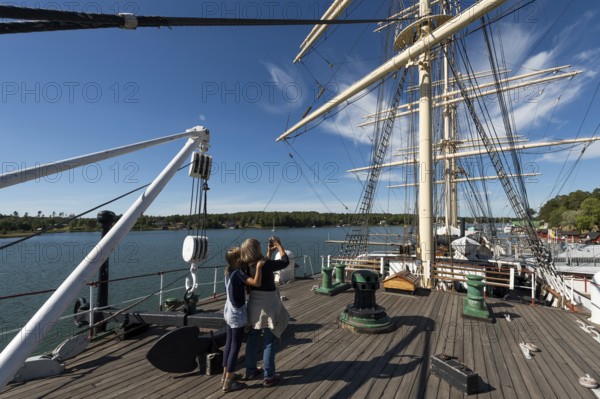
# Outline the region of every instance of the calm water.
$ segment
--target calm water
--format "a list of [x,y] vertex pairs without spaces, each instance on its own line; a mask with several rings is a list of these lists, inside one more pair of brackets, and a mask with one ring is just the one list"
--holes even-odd
[[[61,283],[97,243],[101,233],[62,233],[42,235],[0,252],[0,296],[57,288]],[[255,237],[266,245],[271,233],[279,236],[286,249],[292,250],[297,257],[308,256],[312,261],[312,268],[316,274],[321,269],[321,256],[339,254],[339,245],[325,244],[325,240],[344,240],[346,233],[346,228],[303,228],[299,229],[279,229],[274,233],[265,229],[209,230],[207,234],[209,241],[209,258],[201,267],[197,273],[200,288],[196,292],[202,299],[213,294],[214,266],[224,266],[224,254],[229,247],[238,245],[248,237]],[[181,257],[181,247],[187,231],[154,231],[150,232],[131,232],[121,243],[110,257],[110,279],[190,267]],[[4,348],[16,334],[7,332],[23,326],[52,293],[0,300],[0,344],[0,348]],[[109,289],[109,303],[123,309],[123,301],[151,294],[159,290],[160,279],[157,275],[138,279],[112,283]],[[76,333],[78,329],[70,318],[56,324],[36,353],[43,353],[54,348],[64,338]],[[184,293],[184,279],[189,273],[182,271],[165,275],[164,285],[178,290],[165,294],[164,298],[172,297],[181,299]],[[140,310],[158,310],[159,300],[156,295],[134,308]],[[303,276],[305,272],[304,261],[298,257],[296,275]],[[221,267],[218,271],[217,292],[224,292],[222,280],[223,272]],[[89,301],[89,287],[82,288],[80,295]],[[374,228],[373,233],[390,233],[379,228]],[[311,265],[307,258],[306,271],[311,274]],[[402,228],[393,228],[392,233],[401,234]],[[0,243],[10,242],[12,239],[0,239]],[[64,314],[72,315],[72,306]],[[383,241],[384,237],[377,237],[377,241]]]

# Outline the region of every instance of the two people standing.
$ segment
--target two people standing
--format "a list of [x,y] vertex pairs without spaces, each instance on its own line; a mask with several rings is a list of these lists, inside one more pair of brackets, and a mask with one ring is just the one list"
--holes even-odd
[[[233,372],[241,343],[241,338],[244,328],[240,328],[241,323],[247,323],[249,327],[246,348],[246,379],[250,380],[263,377],[263,387],[270,387],[280,382],[281,378],[275,371],[276,337],[278,340],[290,321],[289,315],[282,303],[275,285],[274,272],[281,270],[289,265],[289,259],[278,237],[270,237],[266,257],[262,254],[259,241],[253,238],[246,239],[239,248],[239,259],[237,247],[227,253],[228,266],[225,277],[227,296],[225,308],[225,320],[227,324],[227,338],[224,355],[224,365],[225,369],[223,390],[227,392],[245,387],[236,380],[242,376]],[[263,337],[263,370],[257,368],[257,354],[258,340],[262,331]],[[244,285],[250,289],[249,300],[245,303]],[[281,260],[272,260],[271,257],[276,249],[281,256]],[[242,319],[245,311],[247,319]]]

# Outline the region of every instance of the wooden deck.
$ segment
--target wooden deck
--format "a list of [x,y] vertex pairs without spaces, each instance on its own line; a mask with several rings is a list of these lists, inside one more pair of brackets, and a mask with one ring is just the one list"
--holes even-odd
[[[461,318],[463,295],[434,291],[428,294],[411,296],[386,293],[380,290],[377,295],[378,304],[385,307],[396,328],[393,332],[380,335],[356,334],[338,327],[336,319],[345,306],[353,301],[353,290],[331,297],[312,294],[311,288],[317,281],[296,281],[279,289],[289,299],[285,304],[294,320],[282,338],[276,358],[277,370],[283,377],[282,383],[277,387],[263,388],[258,381],[251,381],[246,390],[224,394],[221,390],[220,376],[205,376],[197,372],[186,374],[167,374],[152,367],[145,358],[148,347],[168,330],[156,326],[140,337],[122,342],[95,343],[83,354],[68,362],[65,373],[53,378],[8,385],[0,394],[0,398],[62,398],[71,397],[112,398],[121,397],[144,398],[289,398],[463,398],[462,393],[430,373],[430,356],[442,352],[456,357],[480,375],[479,393],[470,397],[493,398],[594,398],[593,392],[579,385],[578,378],[587,373],[600,381],[600,344],[577,326],[576,319],[581,317],[561,310],[490,299],[489,304],[496,317],[494,324]],[[542,350],[526,361],[517,344],[523,341],[532,342]],[[222,307],[222,300],[207,307]],[[239,367],[243,373],[243,347]],[[511,315],[511,322],[504,318],[507,313]]]

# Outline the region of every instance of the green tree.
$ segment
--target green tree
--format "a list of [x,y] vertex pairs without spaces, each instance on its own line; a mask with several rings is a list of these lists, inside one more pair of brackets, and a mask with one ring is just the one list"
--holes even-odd
[[581,216],[580,212],[576,210],[568,210],[562,213],[562,220],[561,225],[575,226],[577,217]]
[[580,210],[584,216],[589,216],[592,222],[592,226],[600,224],[600,199],[594,197],[590,197],[581,202]]
[[548,215],[548,216],[544,218],[548,223],[550,227],[554,228],[561,227],[562,219],[562,214],[567,211],[567,209],[563,207],[559,207],[559,208],[552,210]]
[[575,222],[575,226],[578,231],[579,232],[586,231],[590,231],[593,227],[595,224],[593,217],[592,217],[588,215],[581,215],[576,217]]

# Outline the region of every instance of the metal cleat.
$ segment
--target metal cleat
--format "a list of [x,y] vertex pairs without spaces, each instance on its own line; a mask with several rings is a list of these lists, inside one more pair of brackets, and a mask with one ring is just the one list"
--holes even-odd
[[530,359],[532,358],[530,351],[526,345],[525,343],[520,343],[519,346],[525,358],[529,360]]
[[65,368],[64,360],[72,359],[79,354],[84,351],[87,346],[89,341],[85,335],[81,334],[65,340],[52,352],[52,355],[40,355],[27,358],[23,365],[14,376],[12,382],[23,382],[35,379],[44,378],[61,374]]

